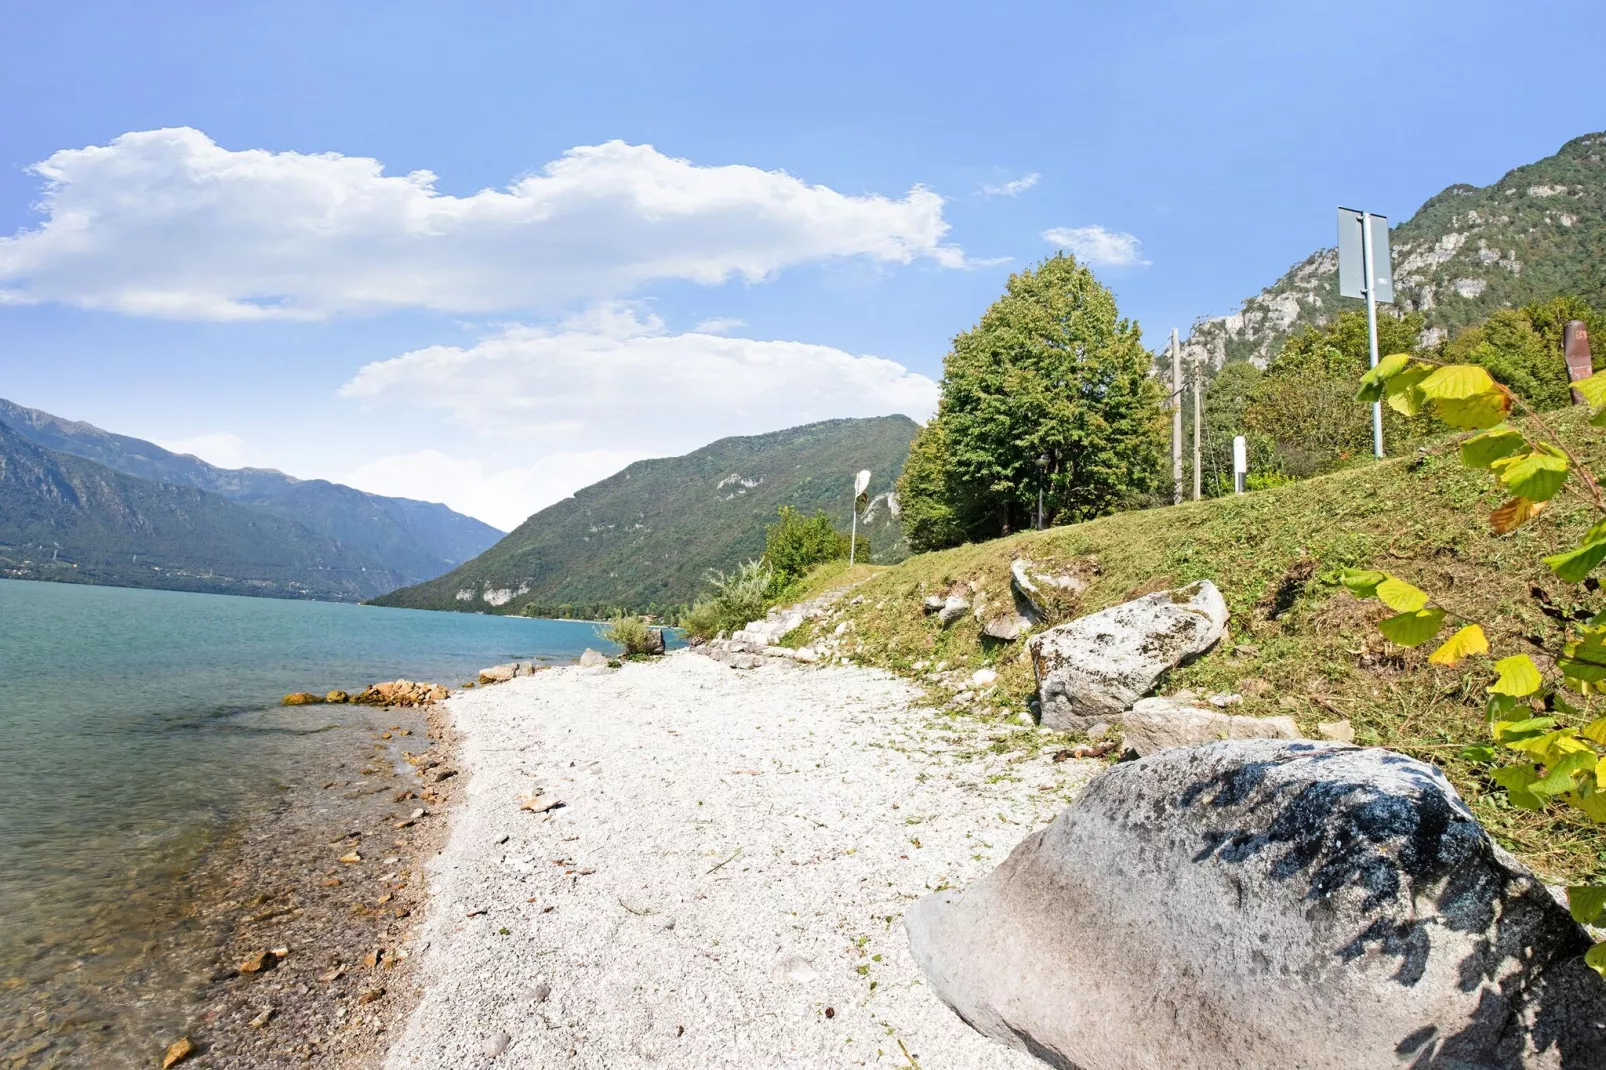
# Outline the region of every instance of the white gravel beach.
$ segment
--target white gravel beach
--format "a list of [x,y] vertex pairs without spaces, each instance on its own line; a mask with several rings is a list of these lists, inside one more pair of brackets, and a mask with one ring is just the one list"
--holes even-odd
[[[429,869],[431,910],[413,948],[424,989],[386,1067],[823,1067],[863,1065],[992,1068],[1041,1065],[974,1033],[924,986],[903,937],[902,914],[916,899],[944,883],[960,887],[990,871],[1022,837],[1049,822],[1098,763],[989,752],[988,738],[1011,730],[1004,722],[955,721],[912,704],[916,692],[886,673],[858,668],[806,668],[778,661],[741,671],[686,651],[617,669],[554,669],[450,699],[466,783],[445,848]],[[542,815],[520,808],[520,799],[538,791],[565,804]]]

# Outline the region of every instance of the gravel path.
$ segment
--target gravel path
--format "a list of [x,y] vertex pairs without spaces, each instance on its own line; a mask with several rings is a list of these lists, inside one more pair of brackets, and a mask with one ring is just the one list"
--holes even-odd
[[[949,721],[910,705],[915,693],[887,674],[856,668],[805,668],[779,662],[740,672],[688,651],[613,670],[555,669],[450,700],[467,780],[445,849],[430,868],[431,915],[416,943],[425,991],[386,1067],[815,1067],[858,1066],[1016,1068],[1042,1065],[975,1034],[929,992],[909,954],[901,923],[906,906],[935,886],[967,884],[994,867],[1023,836],[1047,823],[1097,765],[990,753],[984,744],[1006,726]],[[520,808],[519,796],[540,789],[567,804],[541,816]]]

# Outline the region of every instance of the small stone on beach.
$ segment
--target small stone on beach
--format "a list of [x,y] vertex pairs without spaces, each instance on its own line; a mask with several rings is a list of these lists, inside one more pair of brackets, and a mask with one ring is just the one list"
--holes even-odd
[[507,1032],[501,1032],[487,1039],[482,1048],[483,1054],[489,1058],[494,1058],[502,1054],[508,1046],[512,1038]]

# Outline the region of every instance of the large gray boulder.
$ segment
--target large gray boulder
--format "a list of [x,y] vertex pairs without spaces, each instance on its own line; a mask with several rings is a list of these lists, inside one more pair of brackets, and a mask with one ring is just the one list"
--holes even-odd
[[1254,717],[1229,715],[1217,709],[1200,707],[1172,698],[1159,697],[1139,699],[1124,716],[1122,726],[1122,746],[1144,757],[1168,748],[1201,744],[1224,739],[1302,739],[1295,721],[1289,716]]
[[1240,1068],[1327,1070],[1382,1067],[1599,1069],[1606,1066],[1606,985],[1582,960],[1590,939],[1532,874],[1493,844],[1437,768],[1394,753],[1333,743],[1253,740],[1177,749],[1110,769],[1046,828],[1023,841],[997,870],[967,890],[928,894],[905,917],[912,950],[934,991],[977,1030],[1061,1069]]
[[1226,604],[1216,586],[1206,579],[1175,590],[1154,593],[1049,629],[1033,638],[1028,644],[1037,678],[1042,725],[1049,728],[1084,730],[1093,723],[1114,721],[1139,698],[1152,690],[1163,673],[1208,650],[1225,634],[1228,617]]

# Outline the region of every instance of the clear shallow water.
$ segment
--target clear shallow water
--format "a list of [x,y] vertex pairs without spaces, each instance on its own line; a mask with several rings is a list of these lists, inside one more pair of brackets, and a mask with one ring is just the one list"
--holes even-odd
[[278,699],[289,691],[359,690],[368,683],[401,677],[457,686],[486,665],[517,659],[573,660],[588,646],[609,650],[591,624],[172,592],[0,580],[0,943],[0,1057],[45,1017],[95,1014],[81,989],[170,983],[147,969],[154,953],[172,943],[186,913],[184,876],[216,847],[229,825],[249,818],[333,756],[369,745],[354,707],[279,708]]

